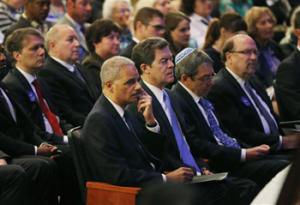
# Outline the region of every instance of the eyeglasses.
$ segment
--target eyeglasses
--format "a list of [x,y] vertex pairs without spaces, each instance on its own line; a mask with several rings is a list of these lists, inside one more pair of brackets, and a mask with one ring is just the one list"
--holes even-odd
[[217,74],[213,72],[213,73],[205,75],[195,80],[198,80],[204,83],[210,82],[214,77],[214,76]]
[[147,24],[149,26],[153,27],[155,30],[160,31],[164,31],[165,30],[165,26],[161,25],[157,25]]
[[252,54],[256,55],[257,57],[259,55],[259,51],[255,49],[245,49],[247,50],[235,51],[228,51],[231,53],[238,53],[243,54],[249,56]]

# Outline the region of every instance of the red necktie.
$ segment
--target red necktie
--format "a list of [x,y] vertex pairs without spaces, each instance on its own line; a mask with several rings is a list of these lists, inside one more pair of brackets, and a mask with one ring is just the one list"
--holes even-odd
[[48,106],[47,106],[45,102],[42,94],[40,85],[38,81],[36,80],[35,79],[32,83],[34,86],[38,96],[38,101],[41,109],[43,113],[49,122],[55,134],[59,136],[63,136],[64,135],[60,127],[59,123],[55,114],[51,112],[51,111]]

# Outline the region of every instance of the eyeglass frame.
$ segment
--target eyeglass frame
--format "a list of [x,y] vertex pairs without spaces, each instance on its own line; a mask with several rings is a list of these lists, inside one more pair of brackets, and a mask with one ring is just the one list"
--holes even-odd
[[245,49],[247,50],[235,51],[227,51],[230,53],[238,53],[243,54],[249,56],[252,54],[256,54],[254,55],[259,56],[260,52],[258,50],[252,49]]

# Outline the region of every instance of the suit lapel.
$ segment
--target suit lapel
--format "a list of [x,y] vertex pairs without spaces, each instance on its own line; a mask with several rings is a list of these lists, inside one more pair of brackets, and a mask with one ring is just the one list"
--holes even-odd
[[151,95],[153,104],[153,109],[154,115],[160,126],[161,132],[164,135],[168,136],[168,139],[171,140],[172,143],[174,148],[176,148],[178,154],[179,152],[173,131],[173,130],[165,113],[165,112],[162,107],[155,95],[153,93],[146,85],[142,80],[141,83],[141,84],[144,90],[150,95]]
[[177,83],[174,88],[175,91],[179,93],[180,93],[180,97],[183,98],[188,107],[190,108],[192,112],[191,114],[196,116],[197,122],[197,124],[202,124],[198,127],[204,127],[203,133],[204,131],[207,132],[208,132],[209,135],[213,135],[213,132],[212,134],[211,129],[207,123],[206,120],[203,115],[198,106],[195,102],[191,95],[178,83]]

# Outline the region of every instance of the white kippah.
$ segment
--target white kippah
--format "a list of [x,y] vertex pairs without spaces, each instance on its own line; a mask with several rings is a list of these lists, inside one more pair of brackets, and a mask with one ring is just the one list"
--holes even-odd
[[175,64],[177,64],[182,61],[182,60],[188,56],[196,50],[195,48],[191,48],[189,47],[184,49],[176,55],[175,60]]

